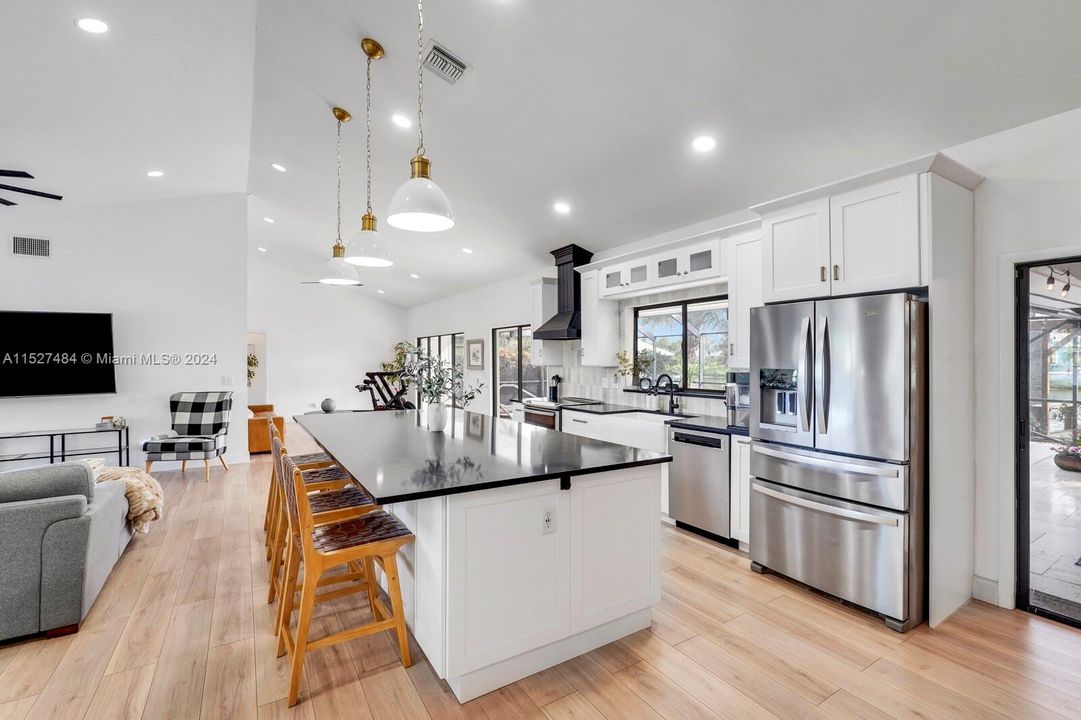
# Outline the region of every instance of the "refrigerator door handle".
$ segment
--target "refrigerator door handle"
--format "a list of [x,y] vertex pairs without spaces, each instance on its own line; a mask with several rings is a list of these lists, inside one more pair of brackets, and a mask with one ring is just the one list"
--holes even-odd
[[894,479],[900,477],[901,471],[899,467],[885,464],[879,465],[863,465],[818,457],[792,453],[755,443],[752,447],[752,452],[782,460],[812,466],[834,472]]
[[829,416],[828,418],[829,405],[831,364],[830,359],[830,337],[828,323],[828,317],[823,316],[819,319],[818,330],[815,376],[816,388],[816,415],[819,434],[826,434],[828,430]]
[[838,507],[814,501],[780,492],[755,484],[752,488],[755,492],[789,504],[853,520],[891,527],[897,527],[900,521],[895,517],[881,516]]
[[812,384],[811,379],[808,374],[810,346],[811,318],[804,316],[801,325],[797,365],[797,372],[799,387],[803,395],[798,402],[802,431],[807,432],[811,430],[809,412],[811,401],[810,393]]

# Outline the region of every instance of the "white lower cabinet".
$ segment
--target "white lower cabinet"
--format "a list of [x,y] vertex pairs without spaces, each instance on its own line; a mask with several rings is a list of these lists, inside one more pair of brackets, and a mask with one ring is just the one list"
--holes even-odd
[[749,543],[749,528],[751,480],[750,469],[750,439],[734,436],[732,438],[730,461],[730,537],[744,543]]

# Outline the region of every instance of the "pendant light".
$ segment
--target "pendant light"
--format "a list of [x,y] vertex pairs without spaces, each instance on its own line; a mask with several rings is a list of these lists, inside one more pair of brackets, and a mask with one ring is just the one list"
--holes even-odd
[[1061,297],[1065,298],[1069,296],[1071,289],[1071,274],[1069,268],[1065,272],[1065,284],[1061,291]]
[[337,231],[336,242],[332,247],[332,258],[325,263],[318,282],[329,285],[356,285],[360,284],[355,268],[344,261],[345,247],[341,239],[341,174],[342,156],[341,127],[344,122],[348,122],[351,118],[350,113],[339,107],[333,107],[333,114],[337,121]]
[[1047,279],[1047,283],[1046,287],[1048,291],[1053,291],[1055,287],[1054,272],[1054,268],[1050,267]]
[[382,241],[376,229],[376,218],[372,211],[371,195],[372,191],[372,114],[371,71],[372,61],[384,57],[384,48],[373,38],[363,38],[361,45],[367,57],[366,84],[367,109],[366,116],[367,138],[367,157],[366,212],[362,218],[362,230],[348,243],[344,261],[353,265],[373,267],[388,267],[394,264],[389,251]]
[[417,78],[418,82],[418,106],[417,110],[418,144],[416,155],[411,159],[411,177],[395,193],[390,204],[387,220],[392,226],[406,230],[420,232],[435,232],[450,229],[455,224],[449,201],[443,191],[430,179],[430,161],[425,155],[424,139],[422,123],[423,119],[423,0],[418,0]]

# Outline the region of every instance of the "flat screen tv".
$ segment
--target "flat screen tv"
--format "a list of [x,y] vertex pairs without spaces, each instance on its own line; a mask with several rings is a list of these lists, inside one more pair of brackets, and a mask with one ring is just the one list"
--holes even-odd
[[0,397],[94,394],[116,393],[116,385],[113,357],[112,315],[104,313],[33,312],[0,311]]

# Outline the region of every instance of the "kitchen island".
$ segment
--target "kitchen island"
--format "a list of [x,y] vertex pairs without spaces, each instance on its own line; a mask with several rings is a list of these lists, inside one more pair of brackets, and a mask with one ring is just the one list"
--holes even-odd
[[295,420],[377,500],[415,532],[416,543],[398,558],[407,623],[435,671],[462,703],[651,625],[650,609],[659,599],[660,477],[670,456],[454,409],[443,432],[430,432],[420,411],[395,411],[301,415]]

